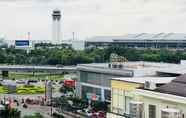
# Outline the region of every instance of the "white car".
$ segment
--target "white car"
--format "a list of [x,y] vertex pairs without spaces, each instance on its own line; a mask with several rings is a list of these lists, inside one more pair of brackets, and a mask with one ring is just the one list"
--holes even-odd
[[16,80],[16,83],[19,84],[26,84],[26,81],[22,80]]

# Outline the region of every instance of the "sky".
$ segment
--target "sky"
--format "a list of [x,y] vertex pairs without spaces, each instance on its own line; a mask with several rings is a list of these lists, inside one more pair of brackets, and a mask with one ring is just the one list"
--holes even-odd
[[117,35],[124,35],[128,33],[158,33],[165,32],[186,33],[186,0],[0,0],[0,34],[9,40],[23,39],[26,38],[27,32],[31,32],[31,39],[36,40],[51,40],[52,26],[52,19],[51,14],[54,9],[60,9],[62,13],[61,26],[62,33],[63,39],[67,39],[72,38],[72,32],[75,32],[75,37],[79,39],[83,39],[94,36]]

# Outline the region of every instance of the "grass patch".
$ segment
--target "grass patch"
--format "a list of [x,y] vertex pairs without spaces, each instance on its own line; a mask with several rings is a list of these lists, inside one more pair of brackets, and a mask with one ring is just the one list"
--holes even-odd
[[2,86],[0,86],[0,93],[8,93],[8,89],[6,87]]
[[43,80],[47,80],[45,79],[50,80],[63,80],[64,79],[64,75],[62,74],[57,74],[43,73],[37,73],[33,74],[32,72],[9,72],[9,78],[12,79],[32,79]]
[[[24,85],[22,86],[17,86],[16,89],[16,93],[19,94],[40,94],[45,92],[45,87],[43,86],[38,86],[28,85]],[[8,93],[8,89],[4,86],[0,86],[0,94],[3,94]]]
[[35,94],[44,93],[45,91],[45,87],[43,86],[37,86],[29,85],[26,85],[22,86],[17,86],[16,89],[16,93],[19,94]]

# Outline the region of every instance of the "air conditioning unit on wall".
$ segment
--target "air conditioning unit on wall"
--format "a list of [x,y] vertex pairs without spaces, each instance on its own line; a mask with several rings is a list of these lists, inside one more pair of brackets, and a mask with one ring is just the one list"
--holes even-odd
[[144,88],[149,90],[153,90],[157,88],[157,87],[156,83],[149,81],[145,81]]
[[181,110],[170,108],[165,108],[167,109],[162,109],[161,112],[161,118],[183,118],[183,114],[182,114]]

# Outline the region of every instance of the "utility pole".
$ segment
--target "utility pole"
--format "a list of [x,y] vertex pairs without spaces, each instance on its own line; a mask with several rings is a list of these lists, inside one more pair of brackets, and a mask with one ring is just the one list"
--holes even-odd
[[27,35],[27,39],[29,42],[29,44],[26,51],[27,51],[27,54],[31,52],[30,51],[32,47],[32,41],[30,39],[30,32],[28,32]]
[[73,35],[72,39],[74,40],[75,38],[75,32],[72,32],[72,37]]
[[50,80],[51,82],[51,96],[50,100],[51,104],[51,117],[53,113],[53,99],[52,101],[53,95],[52,84],[52,80]]

